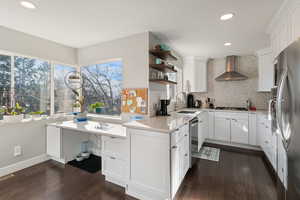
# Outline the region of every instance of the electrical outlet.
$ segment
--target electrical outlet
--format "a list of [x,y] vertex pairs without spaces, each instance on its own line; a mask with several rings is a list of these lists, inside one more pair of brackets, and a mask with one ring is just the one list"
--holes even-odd
[[23,155],[22,154],[22,147],[18,145],[19,146],[15,146],[14,149],[14,155],[15,157]]

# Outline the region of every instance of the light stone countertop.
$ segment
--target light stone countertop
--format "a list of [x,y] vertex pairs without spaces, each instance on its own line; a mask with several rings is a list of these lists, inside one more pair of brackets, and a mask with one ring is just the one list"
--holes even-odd
[[152,117],[148,119],[145,120],[133,121],[125,123],[122,125],[128,128],[139,129],[143,130],[154,131],[164,133],[170,133],[174,131],[178,128],[179,128],[185,124],[189,123],[190,119],[191,120],[202,112],[201,110],[197,110],[195,113],[191,114],[181,114],[174,112],[172,112],[170,116],[162,116]]
[[103,135],[112,137],[125,138],[126,138],[126,129],[122,124],[110,123],[102,123],[107,125],[107,127],[102,129],[96,128],[99,126],[99,122],[91,121],[90,120],[86,122],[82,122],[66,121],[54,123],[49,123],[48,126],[54,126],[58,128],[60,128],[78,131],[96,135]]
[[[148,119],[137,121],[133,121],[124,123],[123,126],[130,128],[143,130],[154,131],[164,133],[170,133],[174,131],[182,126],[187,123],[202,112],[204,111],[223,112],[240,113],[263,114],[267,114],[266,110],[247,111],[225,110],[220,110],[201,108],[184,108],[180,110],[175,112],[171,112],[169,116],[161,116],[151,117]],[[193,114],[182,114],[176,113],[183,110],[197,111]]]

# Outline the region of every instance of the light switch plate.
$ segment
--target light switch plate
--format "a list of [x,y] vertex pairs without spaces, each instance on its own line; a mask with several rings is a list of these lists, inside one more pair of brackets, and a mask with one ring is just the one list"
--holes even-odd
[[14,156],[16,157],[17,156],[21,156],[22,154],[22,147],[18,145],[14,147]]

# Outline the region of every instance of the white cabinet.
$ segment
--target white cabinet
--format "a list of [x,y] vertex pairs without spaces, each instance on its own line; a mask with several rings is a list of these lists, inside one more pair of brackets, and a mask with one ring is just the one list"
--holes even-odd
[[203,144],[206,138],[208,138],[208,127],[209,123],[208,119],[209,115],[208,117],[208,112],[204,112],[206,111],[202,112],[202,113],[198,115],[198,151],[199,151]]
[[101,148],[102,152],[102,172],[105,177],[106,180],[122,186],[126,186],[125,185],[128,179],[129,173],[129,139],[127,138],[119,138],[106,136],[102,136],[102,144]]
[[272,50],[268,48],[269,49],[264,49],[257,52],[258,60],[258,91],[261,92],[269,92],[274,86],[274,68],[272,54]]
[[[184,125],[179,131],[182,132],[181,137],[177,140],[176,144],[172,144],[171,149],[171,175],[172,173],[171,179],[172,197],[174,197],[190,166],[190,143],[189,136],[188,125]],[[171,137],[178,137],[178,133],[175,131],[176,132],[172,133]],[[175,142],[175,139],[171,140]]]
[[47,134],[47,154],[52,157],[52,159],[59,161],[61,159],[62,155],[62,140],[61,129],[54,126],[47,126],[46,130]]
[[257,142],[257,117],[256,113],[249,113],[249,144],[251,145],[258,146],[259,144]]
[[216,112],[212,111],[209,111],[208,114],[208,139],[213,139],[214,137],[215,128],[214,125],[214,113]]
[[214,139],[222,141],[230,141],[230,121],[231,119],[226,116],[223,115],[219,113],[215,113],[214,124],[215,129],[214,130]]
[[287,187],[287,178],[288,174],[287,161],[287,154],[281,139],[281,137],[282,136],[278,135],[278,144],[277,142],[278,148],[278,154],[277,159],[278,157],[278,175],[281,181],[285,187],[286,189]]
[[231,142],[239,143],[244,144],[249,144],[249,139],[248,122],[248,118],[241,118],[237,119],[237,118],[235,119],[231,119]]
[[183,70],[184,74],[183,77],[184,83],[184,87],[186,92],[207,92],[207,59],[197,59],[193,57],[189,57],[189,58],[184,59],[184,66]]
[[258,116],[258,129],[259,143],[265,154],[275,170],[276,172],[277,168],[277,135],[271,131],[271,121],[268,120],[267,115],[261,114],[259,115]]

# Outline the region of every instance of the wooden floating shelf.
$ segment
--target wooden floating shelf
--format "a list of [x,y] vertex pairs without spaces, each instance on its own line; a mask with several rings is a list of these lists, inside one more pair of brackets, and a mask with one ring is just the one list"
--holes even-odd
[[155,50],[150,50],[150,53],[154,56],[159,58],[163,60],[177,60],[177,58],[173,55],[172,55],[171,51],[167,51],[154,49]]
[[178,83],[173,81],[161,79],[151,79],[148,81],[153,82],[161,84],[176,84]]
[[175,72],[176,74],[177,70],[175,70],[172,66],[163,64],[162,64],[150,64],[150,67],[153,68],[162,72]]

